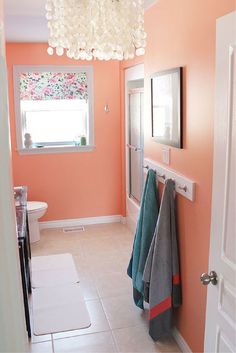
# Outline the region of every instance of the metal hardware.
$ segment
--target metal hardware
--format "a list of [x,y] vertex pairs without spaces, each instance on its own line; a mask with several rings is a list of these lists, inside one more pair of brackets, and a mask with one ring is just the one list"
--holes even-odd
[[218,277],[216,272],[215,271],[211,271],[210,274],[204,273],[200,276],[200,280],[203,285],[208,285],[209,283],[213,283],[211,284],[216,285],[218,281]]
[[[180,190],[184,190],[182,191],[187,192],[188,189],[186,185],[176,185],[176,189],[177,187]],[[166,175],[164,174],[160,174],[156,172],[156,169],[155,171],[157,176],[157,177],[162,178],[165,182],[166,178]],[[149,170],[150,166],[149,168],[149,165],[144,165],[143,168]],[[174,178],[170,178],[175,182],[176,182]],[[127,143],[127,147],[131,146],[132,145],[128,145]]]
[[185,191],[183,192],[187,192],[187,186],[185,185],[183,186],[178,186],[179,189]]
[[[161,178],[165,180],[166,178],[165,174],[158,174],[155,170],[156,175],[160,178]],[[144,165],[146,166],[143,166],[143,168],[149,170],[149,166],[148,165]]]
[[107,103],[104,107],[104,111],[107,113],[111,112],[110,111],[110,109],[108,104]]
[[135,151],[141,151],[142,149],[138,147],[134,146],[130,144],[125,145],[130,149],[131,149]]
[[[165,183],[167,179],[172,179],[175,183],[175,192],[190,200],[190,201],[194,201],[195,199],[195,191],[196,183],[171,169],[167,168],[167,167],[160,163],[147,158],[144,158],[143,163],[143,167],[145,171],[145,174],[148,169],[152,169],[156,172],[158,179],[160,183]],[[165,179],[161,176],[165,175]]]
[[156,175],[160,178],[164,179],[165,181],[166,177],[165,174],[161,174],[163,175],[156,173]]

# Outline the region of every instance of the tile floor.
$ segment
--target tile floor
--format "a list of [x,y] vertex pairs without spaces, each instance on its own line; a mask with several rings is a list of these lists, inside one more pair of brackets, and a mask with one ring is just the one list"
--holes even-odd
[[41,231],[41,241],[32,245],[32,255],[35,256],[64,253],[71,253],[77,266],[84,295],[92,324],[90,328],[49,335],[33,336],[30,345],[30,353],[60,353],[64,352],[73,353],[107,353],[118,352],[122,353],[181,352],[175,341],[171,338],[165,341],[154,343],[148,334],[147,312],[143,312],[134,305],[132,299],[132,290],[131,281],[127,275],[126,271],[132,249],[133,235],[126,226],[119,223],[86,226],[84,232],[70,233],[64,233],[62,229],[51,229]]

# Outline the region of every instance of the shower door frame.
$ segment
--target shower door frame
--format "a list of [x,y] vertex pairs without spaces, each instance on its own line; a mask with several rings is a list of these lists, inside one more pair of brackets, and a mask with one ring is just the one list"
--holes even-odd
[[139,211],[140,207],[136,201],[130,197],[129,192],[130,185],[129,184],[129,149],[126,147],[129,142],[129,92],[130,88],[128,83],[132,81],[142,80],[144,83],[144,64],[139,64],[125,70],[125,140],[126,172],[126,222],[129,228],[133,231],[135,230]]
[[[131,136],[131,120],[130,99],[130,95],[133,94],[144,94],[144,87],[140,88],[137,88],[129,89],[128,94],[128,102],[129,106],[128,119],[128,145],[127,143],[128,150],[129,168],[128,175],[129,185],[126,186],[129,187],[128,192],[129,198],[130,198],[139,205],[140,205],[143,186],[143,167],[142,169],[143,164],[142,162],[144,158],[143,141],[143,125],[142,118],[143,120],[142,107],[143,109],[142,104],[144,104],[140,96],[140,142],[139,146],[136,146],[132,145]],[[138,200],[132,193],[132,179],[131,175],[132,171],[132,159],[131,161],[132,150],[141,155],[140,156],[141,164],[139,172],[140,182],[140,199]]]

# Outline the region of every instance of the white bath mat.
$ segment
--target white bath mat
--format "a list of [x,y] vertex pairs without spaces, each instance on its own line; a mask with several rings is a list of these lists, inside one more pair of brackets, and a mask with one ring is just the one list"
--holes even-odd
[[32,271],[39,270],[50,270],[61,269],[70,268],[75,265],[74,264],[73,258],[71,254],[67,253],[62,254],[50,255],[44,256],[40,256],[32,257],[31,262],[32,267]]
[[67,269],[63,270],[64,269],[58,270],[50,270],[38,271],[34,271],[32,277],[32,286],[33,288],[37,288],[53,286],[57,286],[69,284],[74,284],[79,282],[79,280],[77,272],[76,272],[73,267],[71,270]]
[[74,284],[79,282],[79,277],[71,254],[60,254],[56,255],[32,257],[32,288],[39,288],[43,287],[63,285],[70,284]]
[[89,316],[80,288],[80,284],[72,284],[70,285],[55,287],[50,287],[36,288],[32,290],[33,300],[33,310],[34,332],[35,335],[40,335],[87,328],[91,325]]

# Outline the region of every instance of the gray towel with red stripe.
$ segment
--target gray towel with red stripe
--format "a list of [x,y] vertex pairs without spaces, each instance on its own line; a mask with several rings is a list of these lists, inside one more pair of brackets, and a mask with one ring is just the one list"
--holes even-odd
[[176,225],[175,212],[174,193],[175,185],[173,180],[167,180],[165,185],[159,215],[155,232],[148,255],[143,275],[144,287],[144,300],[150,304],[149,315],[149,335],[156,341],[161,338],[171,334],[172,324],[172,309],[181,305],[182,300],[179,270],[178,249],[177,244]]

